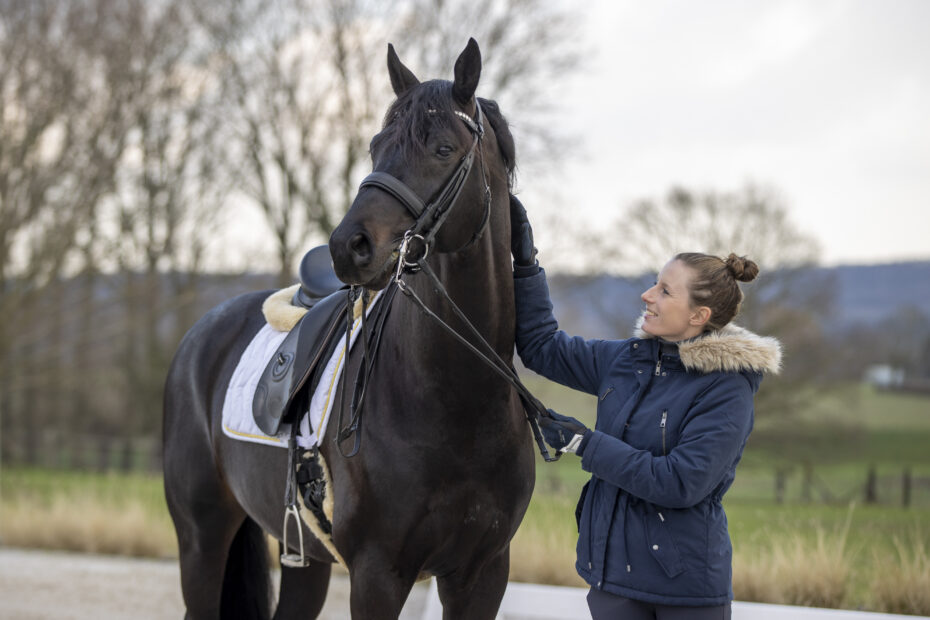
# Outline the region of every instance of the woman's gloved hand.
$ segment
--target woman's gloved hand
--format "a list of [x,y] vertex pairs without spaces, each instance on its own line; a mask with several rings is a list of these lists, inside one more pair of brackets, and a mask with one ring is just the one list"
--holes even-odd
[[511,239],[511,251],[513,256],[515,275],[520,276],[532,275],[540,271],[536,258],[537,250],[534,245],[533,232],[524,207],[518,198],[511,194],[510,199]]
[[546,442],[555,449],[564,452],[577,453],[580,457],[591,434],[590,430],[577,420],[571,417],[561,415],[549,408],[549,417],[540,416],[539,425]]

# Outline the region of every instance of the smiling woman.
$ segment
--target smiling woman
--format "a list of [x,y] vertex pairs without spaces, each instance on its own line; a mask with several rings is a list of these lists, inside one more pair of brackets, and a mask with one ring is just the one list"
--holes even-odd
[[553,315],[544,273],[539,267],[526,211],[515,197],[510,198],[518,352],[526,367],[566,386],[598,396],[596,429],[591,430],[575,419],[552,412],[539,422],[548,443],[557,449],[580,455],[582,468],[592,474],[578,504],[577,572],[592,587],[587,598],[593,618],[730,618],[732,550],[721,500],[734,480],[736,467],[753,424],[753,400],[764,373],[779,371],[780,344],[731,325],[742,297],[738,282],[751,280],[759,273],[755,263],[731,254],[726,260],[703,254],[678,254],[662,270],[655,285],[641,295],[646,307],[637,336],[624,341],[584,340],[561,332]]
[[753,281],[760,271],[755,262],[731,253],[725,261],[717,257],[699,253],[680,253],[668,262],[659,274],[655,285],[641,295],[646,307],[643,317],[642,330],[651,335],[673,341],[683,341],[697,336],[704,332],[723,328],[738,314],[743,295],[737,283]]

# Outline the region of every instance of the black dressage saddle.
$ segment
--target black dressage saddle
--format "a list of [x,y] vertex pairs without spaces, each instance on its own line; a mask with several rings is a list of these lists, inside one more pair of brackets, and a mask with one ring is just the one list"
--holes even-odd
[[269,436],[277,435],[283,422],[297,422],[293,410],[306,408],[324,367],[340,341],[348,309],[347,295],[341,289],[345,286],[335,275],[327,246],[319,246],[309,251],[302,259],[299,272],[301,285],[291,301],[292,305],[308,308],[307,312],[290,331],[270,360],[258,382],[252,405],[254,419],[258,427]]

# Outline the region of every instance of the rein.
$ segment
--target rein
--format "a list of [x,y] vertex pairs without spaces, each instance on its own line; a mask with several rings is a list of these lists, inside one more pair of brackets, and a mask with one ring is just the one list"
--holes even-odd
[[[336,443],[344,457],[353,457],[359,452],[361,438],[360,432],[365,392],[373,367],[373,360],[380,344],[384,321],[398,289],[443,329],[476,355],[479,359],[516,389],[540,452],[546,462],[557,461],[562,453],[550,454],[543,439],[538,423],[539,416],[549,416],[548,410],[535,398],[521,381],[513,367],[505,362],[454,302],[426,260],[436,235],[459,197],[474,163],[476,150],[480,155],[485,207],[483,219],[470,241],[456,251],[462,251],[480,239],[489,222],[491,194],[485,162],[478,147],[484,134],[482,109],[477,99],[475,120],[460,111],[453,111],[467,126],[474,137],[470,148],[432,202],[425,204],[413,190],[400,180],[386,172],[372,172],[360,183],[360,188],[376,187],[390,194],[405,206],[415,218],[415,223],[404,235],[398,250],[396,271],[379,306],[374,335],[367,334],[367,290],[362,292],[362,336],[364,344],[364,357],[356,377],[354,392],[350,407],[351,419],[347,427],[342,424],[344,407],[340,409],[339,424]],[[403,279],[404,274],[421,270],[428,276],[435,288],[483,348],[483,352],[431,310]],[[351,453],[342,452],[341,443],[353,435],[355,440]],[[347,352],[354,320],[350,309],[346,335]],[[348,291],[350,308],[358,297],[357,287],[353,286]],[[411,257],[414,240],[422,244],[422,250],[415,258]],[[341,389],[344,404],[346,373],[343,373]],[[373,339],[370,352],[369,338]]]
[[[542,436],[538,423],[539,416],[551,417],[547,410],[522,382],[513,367],[502,360],[498,354],[450,297],[444,286],[423,257],[417,263],[418,267],[427,274],[436,289],[451,307],[456,315],[468,328],[487,353],[482,352],[451,326],[440,318],[435,312],[428,308],[421,298],[401,278],[400,269],[394,280],[400,290],[411,299],[429,317],[438,323],[443,329],[476,355],[484,363],[517,390],[540,453],[546,462],[557,461],[562,454],[558,451],[554,457],[550,455]],[[404,260],[403,253],[398,259],[399,263]]]

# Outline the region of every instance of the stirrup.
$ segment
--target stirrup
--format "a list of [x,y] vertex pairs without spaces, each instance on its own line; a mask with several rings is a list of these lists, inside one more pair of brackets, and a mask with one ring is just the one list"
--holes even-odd
[[[293,568],[300,568],[309,566],[310,560],[304,554],[302,522],[299,511],[299,506],[295,503],[286,507],[283,526],[283,551],[280,556],[280,562],[282,566]],[[300,553],[288,553],[287,532],[288,521],[292,517],[297,527]]]

